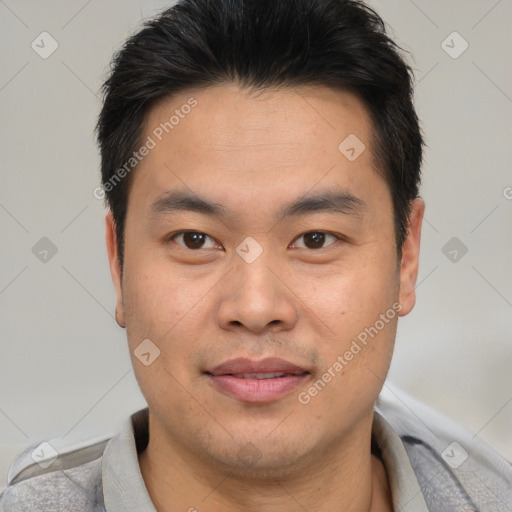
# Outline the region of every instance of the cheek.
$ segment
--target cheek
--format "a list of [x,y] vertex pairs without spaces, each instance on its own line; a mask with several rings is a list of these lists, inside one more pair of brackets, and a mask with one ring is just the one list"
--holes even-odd
[[352,261],[346,260],[342,264],[331,267],[327,275],[324,271],[304,273],[296,284],[295,291],[309,309],[314,314],[337,334],[346,333],[350,326],[357,327],[372,322],[388,309],[398,297],[398,273],[394,270],[395,264],[390,258],[376,258],[366,258],[358,255]]
[[180,272],[174,271],[169,263],[155,257],[135,252],[131,254],[130,266],[126,269],[125,278],[123,282],[123,295],[126,302],[127,316],[137,320],[138,322],[151,320],[163,322],[169,324],[183,316],[193,305],[197,288],[193,286],[182,278]]
[[143,251],[132,254],[130,265],[127,269],[123,285],[123,300],[125,304],[126,330],[131,353],[145,339],[150,339],[160,348],[161,354],[157,361],[161,365],[174,371],[178,368],[185,368],[192,352],[197,348],[189,341],[203,338],[203,330],[209,325],[205,317],[211,310],[209,304],[215,283],[211,275],[199,276],[197,272],[193,275],[181,271],[167,261],[163,261],[145,255]]
[[[195,348],[189,341],[200,337],[199,329],[205,323],[197,318],[201,311],[201,298],[204,294],[199,287],[193,289],[163,267],[141,258],[135,272],[127,273],[123,295],[129,306],[125,306],[127,336],[134,373],[147,401],[153,405],[164,397],[176,408],[186,397],[182,396],[183,390],[179,383],[187,381],[191,358]],[[143,352],[138,348],[144,340],[150,340],[157,348],[150,345],[150,351],[159,354],[147,367],[136,355]]]

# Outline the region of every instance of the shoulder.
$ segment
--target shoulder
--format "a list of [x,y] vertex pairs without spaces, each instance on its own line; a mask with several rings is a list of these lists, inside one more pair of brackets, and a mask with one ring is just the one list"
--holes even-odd
[[[445,510],[446,501],[452,500],[455,506],[463,503],[473,506],[478,510],[491,510],[495,512],[509,512],[512,508],[512,465],[464,427],[422,403],[387,385],[377,400],[376,409],[386,420],[401,439],[429,506],[434,510]],[[437,502],[443,499],[444,505]]]
[[0,512],[26,512],[30,511],[49,512],[64,510],[72,510],[78,512],[99,512],[104,510],[101,475],[102,454],[110,438],[102,438],[67,445],[58,439],[30,444],[13,461],[9,469],[7,487],[0,496]]

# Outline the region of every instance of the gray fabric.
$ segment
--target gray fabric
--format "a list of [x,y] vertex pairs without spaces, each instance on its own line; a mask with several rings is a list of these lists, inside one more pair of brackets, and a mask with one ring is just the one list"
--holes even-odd
[[[376,410],[384,414],[387,421],[400,438],[407,452],[430,512],[464,512],[468,511],[489,512],[512,512],[512,465],[506,461],[486,445],[464,428],[422,404],[408,397],[406,406],[387,385],[378,400]],[[457,468],[449,465],[450,458],[446,454],[450,454],[453,443],[457,443],[455,450],[464,450],[468,457]]]
[[105,512],[103,501],[101,474],[101,458],[92,461],[82,464],[74,468],[65,470],[58,470],[28,478],[16,484],[8,486],[0,498],[0,512]]
[[422,493],[418,480],[410,463],[404,446],[400,438],[378,411],[375,411],[372,432],[373,437],[379,448],[381,457],[385,467],[390,485],[392,496],[392,502],[394,510],[402,512],[429,512]]
[[[420,416],[412,413],[409,408],[383,393],[376,404],[372,436],[379,450],[389,478],[395,512],[512,512],[512,466],[457,425],[450,423],[428,411]],[[138,464],[137,449],[145,446],[148,438],[146,408],[129,417],[117,435],[108,440],[88,446],[83,444],[78,448],[59,451],[59,458],[45,471],[28,457],[36,444],[25,449],[10,467],[8,487],[0,497],[0,512],[156,512],[145,486]],[[455,441],[468,453],[468,458],[455,469],[441,455]]]
[[[134,436],[134,430],[139,441],[146,445],[148,437],[148,428],[147,415],[139,415],[135,419],[132,415],[132,421],[127,421],[118,435],[113,438],[106,448],[103,457],[102,467],[103,475],[105,505],[108,512],[156,512],[144,483],[138,462],[136,442]],[[147,409],[143,410],[147,413]]]

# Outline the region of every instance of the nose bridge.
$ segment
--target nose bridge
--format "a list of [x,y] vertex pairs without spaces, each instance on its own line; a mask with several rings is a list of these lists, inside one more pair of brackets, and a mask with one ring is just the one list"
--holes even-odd
[[272,270],[272,265],[275,261],[267,244],[265,247],[250,237],[240,244],[237,249],[237,256],[234,261],[233,277],[236,283],[236,288],[240,293],[238,294],[240,299],[254,301],[261,300],[266,302],[273,301],[276,293],[278,293],[275,274]]
[[253,331],[260,331],[266,328],[270,323],[274,324],[281,323],[282,327],[289,328],[296,320],[296,312],[289,293],[278,277],[279,274],[274,256],[271,250],[264,247],[254,240],[245,240],[238,246],[236,255],[233,260],[233,268],[227,275],[219,311],[219,323],[225,328],[241,324]]

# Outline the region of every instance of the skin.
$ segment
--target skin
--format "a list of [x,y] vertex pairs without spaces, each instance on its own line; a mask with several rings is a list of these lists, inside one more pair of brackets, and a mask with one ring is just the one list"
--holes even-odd
[[[111,271],[117,299],[117,320],[126,330],[135,374],[150,409],[150,440],[147,449],[139,455],[140,468],[149,493],[158,512],[183,510],[288,512],[306,510],[359,512],[392,510],[390,493],[384,465],[370,451],[373,408],[389,368],[398,319],[414,307],[423,204],[421,198],[413,201],[408,235],[399,261],[395,244],[392,203],[388,186],[372,165],[370,132],[371,122],[366,108],[356,95],[319,86],[251,93],[232,83],[184,92],[155,105],[146,118],[142,140],[193,96],[198,105],[142,160],[132,176],[125,230],[125,261],[121,274],[112,214],[106,215],[106,238]],[[301,388],[274,402],[261,404],[247,404],[217,391],[204,371],[234,357],[280,357],[309,370],[311,374]],[[308,194],[340,188],[366,203],[358,212],[320,211],[278,220],[276,210]],[[305,406],[298,401],[297,393],[308,389],[351,345],[356,336],[377,321],[395,303],[402,305],[399,313]],[[182,189],[228,208],[229,215],[218,217],[187,211],[174,211],[151,217],[151,204],[169,190]],[[356,134],[367,148],[351,162],[337,148],[349,134]],[[161,350],[160,356],[146,367],[133,354],[143,339],[149,339]],[[235,250],[247,236],[253,237],[264,250],[251,264],[242,259]],[[202,247],[179,235],[171,236],[182,229],[206,234]],[[259,457],[249,465],[238,455],[251,442]],[[332,233],[316,245],[305,232]]]

